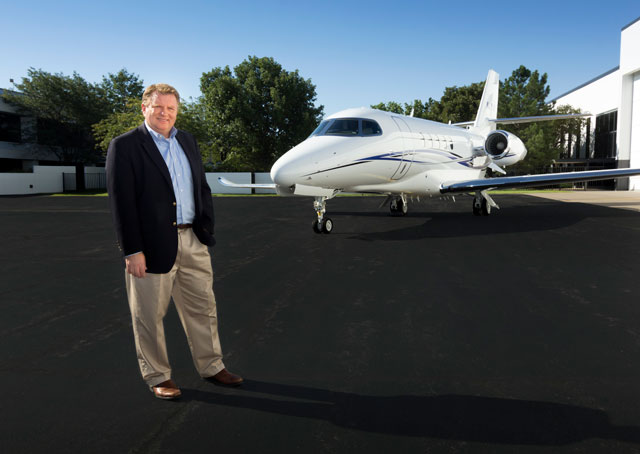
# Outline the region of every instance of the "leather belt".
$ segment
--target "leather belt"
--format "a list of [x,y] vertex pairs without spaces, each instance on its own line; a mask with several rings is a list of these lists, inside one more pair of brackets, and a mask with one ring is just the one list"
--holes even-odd
[[192,226],[192,224],[179,224],[178,223],[177,228],[181,229],[185,229],[193,227]]

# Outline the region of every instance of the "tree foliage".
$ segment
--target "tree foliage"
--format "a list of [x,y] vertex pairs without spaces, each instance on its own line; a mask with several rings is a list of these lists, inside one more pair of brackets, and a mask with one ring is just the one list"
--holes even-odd
[[140,125],[144,120],[141,110],[141,97],[137,99],[131,97],[121,111],[112,112],[109,116],[92,125],[92,131],[96,144],[96,148],[104,153],[107,151],[110,141],[114,138]]
[[137,75],[130,73],[124,68],[115,74],[109,74],[103,77],[102,81],[98,87],[99,92],[108,105],[109,112],[121,113],[129,110],[132,100],[136,100],[140,103],[144,90],[144,82]]
[[415,117],[446,123],[450,122],[454,123],[472,120],[475,116],[485,82],[480,83],[474,83],[468,86],[459,87],[455,86],[446,88],[442,97],[439,101],[429,98],[426,102],[416,99],[411,104],[407,103],[403,105],[393,101],[386,103],[380,103],[371,107],[373,108],[400,114],[409,115],[413,111]]
[[100,156],[95,147],[96,142],[92,132],[92,125],[99,123],[112,113],[125,111],[127,107],[127,100],[132,97],[140,97],[142,82],[134,75],[129,73],[124,69],[116,74],[110,74],[99,84],[89,83],[77,73],[67,76],[61,73],[53,74],[39,69],[29,68],[27,77],[22,78],[22,82],[15,84],[16,93],[5,94],[6,101],[15,106],[21,114],[36,117],[32,130],[27,132],[32,141],[49,146],[50,150],[56,154],[61,161],[69,163],[91,163],[99,160]]
[[[501,82],[499,95],[498,118],[524,117],[529,116],[548,115],[552,113],[552,108],[547,105],[546,100],[551,88],[547,85],[547,73],[541,74],[536,70],[532,71],[521,65],[520,67],[513,71],[510,77]],[[546,171],[553,160],[558,158],[559,150],[554,147],[553,132],[553,124],[549,121],[508,125],[508,130],[521,138],[528,150],[527,156],[524,160],[509,168],[509,173],[538,173]]]
[[297,71],[288,72],[272,58],[251,56],[232,70],[227,66],[215,68],[201,76],[201,90],[213,148],[224,158],[220,169],[249,170],[268,170],[277,158],[308,136],[318,124],[323,114],[323,106],[315,107],[316,94],[315,87],[310,80],[302,78]]

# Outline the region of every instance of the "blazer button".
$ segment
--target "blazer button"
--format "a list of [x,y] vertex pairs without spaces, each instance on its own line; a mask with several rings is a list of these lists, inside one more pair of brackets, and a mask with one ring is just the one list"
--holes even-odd
[[176,202],[173,202],[173,205],[174,207],[178,205],[177,204]]
[[173,226],[177,226],[177,222],[173,222],[172,224]]

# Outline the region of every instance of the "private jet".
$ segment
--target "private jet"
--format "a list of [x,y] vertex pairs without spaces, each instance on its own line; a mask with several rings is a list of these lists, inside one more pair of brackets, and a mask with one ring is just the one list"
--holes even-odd
[[306,196],[315,198],[313,204],[317,216],[311,224],[315,233],[330,233],[334,227],[332,219],[326,216],[326,202],[341,193],[362,193],[385,194],[392,214],[403,215],[407,213],[409,199],[415,197],[467,193],[473,194],[472,211],[474,215],[490,215],[492,208],[500,208],[487,192],[492,189],[530,187],[571,182],[601,180],[639,175],[640,169],[617,169],[519,176],[485,177],[489,168],[493,173],[506,174],[504,167],[515,164],[525,158],[527,150],[522,141],[513,134],[496,128],[496,124],[510,124],[584,117],[591,114],[575,114],[512,118],[497,118],[499,76],[495,71],[489,70],[475,122],[445,124],[368,108],[348,109],[326,117],[308,138],[280,157],[271,168],[270,175],[274,184],[238,184],[221,177],[219,181],[223,185],[236,188],[269,188],[284,196]]

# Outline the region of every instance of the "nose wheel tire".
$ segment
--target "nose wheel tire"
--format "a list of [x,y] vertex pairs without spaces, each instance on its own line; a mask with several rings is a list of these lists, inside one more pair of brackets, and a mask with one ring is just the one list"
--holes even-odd
[[332,232],[333,228],[333,222],[330,218],[326,218],[321,221],[320,223],[318,220],[314,220],[312,224],[313,231],[316,233],[325,233],[327,234]]
[[322,232],[328,234],[329,232],[330,234],[333,229],[333,221],[329,218],[325,218],[322,223]]

